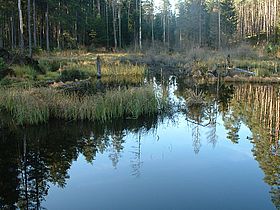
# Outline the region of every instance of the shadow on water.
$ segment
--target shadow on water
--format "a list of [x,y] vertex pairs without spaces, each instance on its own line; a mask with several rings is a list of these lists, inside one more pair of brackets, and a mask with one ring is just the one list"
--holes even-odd
[[[117,120],[105,124],[95,123],[51,121],[46,125],[20,128],[9,128],[0,130],[0,208],[9,209],[21,208],[26,209],[39,209],[43,200],[47,196],[51,183],[60,187],[65,187],[69,178],[68,170],[81,153],[88,163],[94,164],[95,157],[98,153],[102,154],[107,150],[113,167],[117,167],[120,155],[124,148],[125,138],[128,134],[134,134],[138,136],[133,151],[134,157],[131,161],[132,176],[140,177],[140,169],[143,164],[141,160],[141,137],[143,133],[153,136],[165,117],[175,121],[177,114],[184,116],[184,123],[191,128],[194,154],[199,154],[201,147],[201,129],[208,127],[207,141],[215,147],[218,139],[217,130],[218,118],[221,118],[228,140],[237,145],[240,140],[239,133],[242,123],[252,131],[252,137],[246,137],[253,145],[252,153],[265,174],[264,181],[271,186],[270,192],[272,201],[276,208],[280,210],[280,155],[279,151],[280,107],[280,87],[272,86],[247,84],[231,85],[220,83],[206,84],[197,82],[184,78],[171,77],[168,81],[161,78],[153,78],[156,87],[160,87],[161,94],[167,94],[174,107],[161,117],[157,116],[135,120]],[[188,103],[190,96],[195,96],[198,100]]]
[[[69,177],[68,172],[73,161],[77,160],[79,154],[83,154],[88,163],[94,164],[94,160],[97,153],[103,153],[105,150],[110,149],[110,158],[115,168],[118,162],[118,157],[123,148],[124,139],[127,133],[152,133],[156,129],[158,118],[147,118],[149,119],[129,120],[120,120],[105,124],[95,124],[82,122],[78,123],[56,121],[52,121],[45,125],[31,127],[21,128],[14,130],[6,129],[1,131],[0,148],[0,207],[8,209],[21,208],[39,208],[40,204],[48,193],[50,183],[57,185],[64,188]],[[134,173],[137,173],[137,166],[133,166]]]

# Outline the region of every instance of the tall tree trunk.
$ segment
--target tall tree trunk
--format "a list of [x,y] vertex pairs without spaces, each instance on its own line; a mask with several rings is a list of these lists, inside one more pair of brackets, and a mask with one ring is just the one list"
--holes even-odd
[[202,14],[202,0],[200,0],[199,11],[199,47],[203,46],[202,45],[202,16],[201,18]]
[[5,22],[3,21],[1,21],[2,19],[2,10],[0,16],[0,48],[3,48],[4,46],[4,35],[3,30],[4,32],[3,28],[5,27]]
[[151,27],[153,28],[151,29],[152,31],[151,30],[152,35],[151,33],[152,37],[152,46],[154,49],[154,14],[152,14]]
[[277,0],[274,0],[274,41],[276,44],[277,40],[277,14],[278,16],[277,9]]
[[23,29],[23,20],[22,15],[21,4],[21,0],[18,0],[18,4],[19,20],[19,26],[20,32],[19,30],[20,38],[20,42],[19,46],[20,44],[20,49],[23,54],[24,48],[24,41],[23,32],[24,34]]
[[269,18],[268,14],[268,10],[267,1],[265,1],[265,25],[266,37],[267,43],[269,40],[269,23],[268,18]]
[[76,44],[77,47],[78,45],[78,11],[76,11],[76,19],[74,29]]
[[101,16],[101,7],[100,0],[97,0],[97,7],[98,15]]
[[167,19],[167,44],[169,50],[170,47],[170,18],[168,14]]
[[163,20],[163,41],[165,47],[166,41],[166,16],[164,13]]
[[[137,50],[138,40],[137,30],[136,26],[137,27],[136,25],[137,21],[136,23],[136,18],[134,18],[134,34],[133,32],[134,38],[134,48],[135,52]],[[138,0],[135,0],[135,12],[137,15],[138,7]]]
[[179,48],[182,49],[182,30],[180,28],[179,33]]
[[112,5],[113,19],[113,27],[114,41],[114,47],[116,50],[117,46],[117,40],[116,25],[116,21],[115,6],[115,0],[112,1]]
[[43,44],[43,40],[44,28],[44,15],[42,14],[40,21],[39,39],[40,48],[42,48]]
[[37,27],[36,18],[36,0],[33,0],[33,45],[35,49],[37,46],[37,36],[36,25]]
[[141,51],[142,49],[142,0],[139,0],[139,47]]
[[118,9],[118,15],[119,29],[119,46],[121,49],[122,45],[122,34],[121,19],[121,8],[122,10],[121,5],[121,1]]
[[106,0],[105,4],[106,4],[105,8],[106,12],[105,10],[106,14],[106,39],[107,49],[109,49],[109,21],[108,6],[108,1]]
[[15,39],[14,34],[14,21],[13,17],[10,17],[11,31],[11,46],[13,50],[15,46],[15,42],[14,37]]
[[61,27],[60,23],[59,21],[57,28],[57,48],[60,49],[61,48],[60,43]]
[[[59,20],[57,27],[57,38],[56,36],[57,40],[57,48],[60,49],[61,45],[60,47],[60,42],[61,28],[61,24]],[[59,12],[61,12],[60,8],[61,10],[61,3],[60,0],[58,4]]]
[[30,0],[28,0],[28,5],[27,9],[28,13],[28,33],[29,49],[29,57],[32,57],[32,40],[31,25],[31,13],[30,9],[31,5]]
[[217,1],[219,1],[218,4],[219,9],[218,10],[218,49],[222,48],[221,47],[221,13],[220,0]]
[[47,2],[46,14],[45,12],[46,24],[46,48],[48,52],[50,51],[49,36],[49,6]]
[[0,48],[1,48],[5,47],[2,45],[4,45],[3,40],[3,30],[1,22],[0,25]]

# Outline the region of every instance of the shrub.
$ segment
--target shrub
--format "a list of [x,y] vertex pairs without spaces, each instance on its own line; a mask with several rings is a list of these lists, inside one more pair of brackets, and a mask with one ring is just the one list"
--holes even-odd
[[27,65],[16,65],[12,67],[14,71],[16,77],[27,79],[29,79],[33,80],[37,77],[37,73],[35,69]]
[[9,86],[13,84],[18,82],[17,78],[13,77],[8,77],[8,76],[4,78],[0,81],[0,86]]
[[256,70],[255,68],[256,75],[260,77],[267,77],[272,75],[272,73],[269,69],[263,68],[257,68]]
[[280,50],[280,46],[272,44],[273,43],[269,43],[265,48],[266,53],[270,54],[268,55],[273,55],[278,56],[278,54]]
[[80,80],[88,78],[89,76],[86,72],[75,69],[68,69],[63,71],[62,72],[60,76],[59,79],[60,80],[63,82],[70,81]]
[[49,71],[53,72],[57,71],[62,67],[68,63],[66,61],[50,60],[40,60],[40,64],[39,64],[41,68],[47,71]]
[[250,45],[246,43],[241,43],[243,44],[239,44],[241,45],[235,48],[230,51],[231,56],[235,58],[245,59],[248,58],[246,59],[252,58],[250,59],[258,58],[259,56],[258,52],[251,46]]
[[53,72],[58,70],[63,66],[67,64],[67,62],[63,61],[51,60],[53,61],[49,61],[48,64],[49,67],[48,70]]
[[1,57],[0,59],[0,80],[6,76],[6,70],[7,68],[5,63],[3,59]]

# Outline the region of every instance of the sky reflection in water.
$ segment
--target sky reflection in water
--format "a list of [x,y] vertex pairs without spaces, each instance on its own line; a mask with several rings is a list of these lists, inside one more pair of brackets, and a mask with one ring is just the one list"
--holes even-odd
[[[220,209],[239,209],[266,210],[279,208],[279,160],[279,153],[277,137],[277,120],[270,116],[278,116],[272,111],[269,116],[255,114],[260,106],[241,92],[246,92],[256,90],[254,97],[258,97],[258,87],[244,85],[235,87],[233,95],[216,95],[215,89],[204,94],[205,100],[212,102],[202,108],[180,107],[172,118],[159,119],[155,118],[113,123],[105,125],[99,125],[92,123],[66,123],[54,122],[46,125],[2,133],[0,161],[2,161],[0,181],[0,204],[10,207],[14,204],[23,208],[27,206],[34,208],[44,207],[48,209],[183,209],[193,210]],[[178,88],[171,87],[168,91],[174,92],[177,97],[185,99],[184,93],[185,89],[178,84]],[[269,91],[277,92],[270,95],[279,94],[279,88],[273,89],[267,87]],[[267,118],[271,119],[272,124],[262,120]],[[250,112],[247,107],[253,107],[254,112]],[[249,100],[240,100],[241,96]],[[276,96],[276,105],[280,100]],[[26,185],[25,176],[29,178]],[[209,127],[209,121],[214,123]],[[259,123],[253,120],[260,119]]]
[[[201,147],[198,155],[194,152],[191,129],[185,124],[184,117],[180,116],[177,123],[173,124],[169,122],[161,125],[154,134],[149,134],[141,136],[139,149],[139,135],[132,135],[128,134],[125,138],[124,148],[120,155],[119,162],[114,168],[110,159],[110,151],[97,155],[93,165],[88,164],[81,154],[78,159],[71,167],[70,174],[66,189],[51,187],[50,192],[45,205],[51,209],[274,209],[269,197],[269,187],[263,181],[263,173],[254,159],[251,152],[252,146],[246,138],[250,132],[245,126],[241,127],[239,144],[235,145],[225,138],[226,134],[221,122],[219,126],[218,141],[215,147],[207,141],[205,134],[208,129],[201,129]],[[140,149],[140,155],[136,154]]]

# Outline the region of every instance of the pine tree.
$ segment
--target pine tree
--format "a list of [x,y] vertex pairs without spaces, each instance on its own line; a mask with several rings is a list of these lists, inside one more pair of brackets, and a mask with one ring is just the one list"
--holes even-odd
[[224,0],[220,3],[221,11],[221,29],[224,40],[225,38],[224,42],[228,43],[232,39],[236,32],[237,28],[237,16],[235,7],[234,2],[233,0]]

